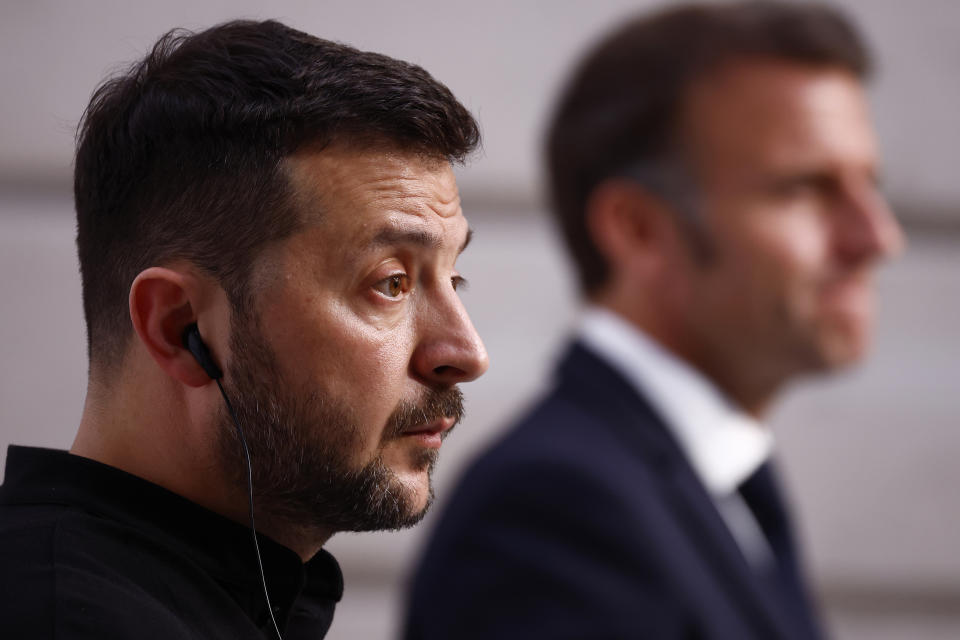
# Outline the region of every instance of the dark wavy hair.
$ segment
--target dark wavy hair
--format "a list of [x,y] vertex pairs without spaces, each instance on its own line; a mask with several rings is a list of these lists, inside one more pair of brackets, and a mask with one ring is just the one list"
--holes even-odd
[[478,124],[447,88],[418,66],[308,35],[276,22],[232,21],[195,34],[177,29],[163,36],[144,59],[96,89],[78,129],[74,190],[77,215],[77,238],[90,361],[110,368],[121,361],[132,330],[127,307],[130,284],[144,268],[183,258],[220,280],[234,307],[244,302],[251,265],[264,246],[288,236],[303,225],[281,161],[304,146],[320,148],[333,143],[406,151],[459,163],[479,144]]
[[[845,70],[864,80],[869,74],[871,63],[866,47],[853,25],[838,10],[818,4],[763,1],[672,6],[652,14],[635,17],[598,44],[579,65],[561,97],[547,133],[546,150],[552,207],[577,268],[582,292],[590,296],[607,282],[608,266],[589,235],[585,218],[585,205],[593,190],[607,178],[625,174],[651,183],[644,185],[668,201],[685,195],[677,192],[678,118],[686,91],[692,83],[729,63],[744,59],[769,59]],[[695,188],[690,179],[680,177],[680,191]]]

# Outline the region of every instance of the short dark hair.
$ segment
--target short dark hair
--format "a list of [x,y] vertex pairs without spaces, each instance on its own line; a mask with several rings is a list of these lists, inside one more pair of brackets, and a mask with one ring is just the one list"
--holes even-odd
[[447,88],[418,66],[308,35],[277,22],[232,21],[195,34],[175,29],[162,37],[147,56],[123,74],[105,82],[95,92],[78,129],[74,187],[77,216],[77,237],[90,360],[109,368],[121,360],[132,332],[127,306],[130,284],[144,268],[178,259],[187,259],[222,283],[234,307],[243,303],[253,260],[267,244],[285,238],[303,225],[281,162],[299,149],[336,144],[380,146],[459,163],[479,144],[478,124]]
[[692,83],[725,65],[742,59],[769,59],[843,69],[864,80],[870,73],[870,61],[866,46],[850,21],[834,9],[823,5],[752,1],[732,4],[693,4],[669,8],[633,19],[600,42],[579,65],[561,98],[547,133],[546,150],[552,206],[577,267],[581,288],[586,295],[594,293],[608,281],[608,266],[589,235],[585,218],[586,203],[593,190],[602,182],[635,166],[655,167],[668,162],[676,163],[678,118],[686,92]]

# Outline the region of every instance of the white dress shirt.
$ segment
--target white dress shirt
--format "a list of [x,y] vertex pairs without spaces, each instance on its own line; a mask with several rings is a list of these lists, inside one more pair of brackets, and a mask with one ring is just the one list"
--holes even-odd
[[588,307],[583,314],[579,332],[580,341],[627,379],[653,407],[678,443],[694,471],[711,496],[734,538],[750,564],[758,568],[770,562],[772,553],[758,524],[737,490],[739,485],[758,469],[772,454],[773,438],[770,430],[730,402],[704,375],[648,337],[640,330],[613,312],[599,307]]

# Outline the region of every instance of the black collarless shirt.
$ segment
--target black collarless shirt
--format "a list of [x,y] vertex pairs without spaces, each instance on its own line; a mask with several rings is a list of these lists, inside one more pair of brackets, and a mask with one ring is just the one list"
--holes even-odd
[[[14,639],[169,640],[173,639],[236,640],[275,638],[264,598],[250,530],[161,487],[107,465],[61,451],[11,446],[8,453],[4,483],[0,488],[0,637]],[[271,599],[284,640],[320,639],[327,633],[343,589],[342,574],[334,558],[323,549],[305,565],[294,552],[261,535],[259,543]]]

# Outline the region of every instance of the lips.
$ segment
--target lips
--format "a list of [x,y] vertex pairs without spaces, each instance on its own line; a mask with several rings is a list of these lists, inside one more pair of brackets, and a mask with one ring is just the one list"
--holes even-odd
[[821,289],[821,298],[827,307],[848,312],[854,312],[860,315],[869,314],[872,300],[872,290],[869,279],[863,274],[854,274],[846,277],[836,278],[826,283]]
[[418,433],[442,434],[449,431],[463,416],[463,398],[458,388],[454,387],[442,390],[429,390],[421,397],[414,401],[404,401],[399,404],[387,422],[386,434],[390,437],[395,437]]
[[456,419],[448,416],[433,421],[427,424],[413,426],[402,431],[402,435],[406,436],[413,435],[420,435],[424,434],[437,435],[444,434],[453,428]]
[[445,417],[426,424],[418,425],[405,429],[400,434],[405,438],[410,438],[419,441],[423,446],[435,448],[439,448],[442,443],[442,441],[455,425],[457,421],[454,417]]

